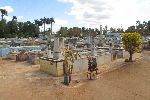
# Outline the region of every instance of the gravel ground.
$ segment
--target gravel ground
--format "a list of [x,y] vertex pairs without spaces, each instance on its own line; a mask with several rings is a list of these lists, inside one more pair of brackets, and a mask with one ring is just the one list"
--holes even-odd
[[138,54],[133,58],[137,60],[136,61],[131,63],[127,63],[123,62],[123,59],[108,63],[107,65],[102,65],[104,66],[99,67],[99,74],[97,75],[97,79],[93,80],[87,80],[85,72],[81,73],[77,73],[72,76],[73,80],[69,86],[66,86],[62,84],[63,80],[63,77],[53,77],[47,74],[43,73],[39,71],[39,65],[36,65],[32,66],[28,64],[25,62],[18,62],[2,60],[0,62],[0,100],[150,100],[150,85],[149,87],[150,81],[150,51],[145,51],[141,54]]

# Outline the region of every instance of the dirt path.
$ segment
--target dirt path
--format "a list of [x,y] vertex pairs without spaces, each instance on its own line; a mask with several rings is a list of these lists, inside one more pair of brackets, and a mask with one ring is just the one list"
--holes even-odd
[[[61,77],[57,78],[43,73],[39,71],[39,66],[32,66],[32,67],[23,62],[24,63],[16,63],[12,61],[0,61],[0,100],[150,100],[150,51],[144,51],[142,55],[142,60],[137,60],[136,62],[130,63],[118,69],[104,74],[98,75],[99,78],[95,80],[86,80],[84,76],[81,77],[82,81],[78,83],[71,83],[76,85],[67,86],[62,85],[63,78]],[[75,79],[77,77],[74,77],[74,81]]]

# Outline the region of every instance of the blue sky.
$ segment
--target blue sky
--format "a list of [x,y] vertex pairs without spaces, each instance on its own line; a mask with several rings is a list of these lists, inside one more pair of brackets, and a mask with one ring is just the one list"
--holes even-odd
[[61,18],[64,18],[68,16],[65,16],[64,12],[68,9],[69,9],[69,5],[60,3],[55,0],[0,0],[0,6],[11,6],[14,10],[14,12],[8,15],[24,16],[25,19],[23,20],[31,20],[43,17],[45,16],[46,17],[53,17],[51,16],[56,17],[61,16]]
[[[9,12],[8,11],[8,16],[10,16],[6,18],[9,20],[11,19],[10,17],[15,16],[19,17],[18,21],[28,21],[28,20],[32,22],[36,19],[39,19],[44,17],[49,18],[54,17],[54,19],[57,19],[58,24],[63,24],[61,25],[57,25],[57,22],[56,25],[57,27],[55,28],[54,26],[56,32],[59,28],[59,27],[64,25],[65,26],[72,27],[72,26],[77,24],[76,21],[73,20],[73,16],[69,16],[66,14],[64,13],[66,12],[70,9],[71,5],[72,4],[65,4],[56,0],[0,0],[0,7],[5,7],[9,10],[11,11]],[[68,21],[72,23],[69,25]],[[12,11],[10,10],[14,10]],[[7,7],[8,6],[10,7]]]
[[4,8],[9,11],[8,12],[8,16],[4,18],[10,21],[12,16],[16,16],[18,17],[18,21],[26,21],[30,20],[32,23],[35,19],[39,19],[45,17],[49,18],[53,16],[56,22],[54,25],[54,31],[58,31],[61,26],[66,26],[70,27],[77,26],[81,27],[82,26],[87,27],[98,28],[101,23],[103,26],[108,25],[108,27],[114,27],[119,28],[122,24],[123,28],[127,28],[127,26],[134,25],[136,20],[146,21],[150,20],[150,13],[148,13],[150,10],[150,0],[0,0],[0,8]]

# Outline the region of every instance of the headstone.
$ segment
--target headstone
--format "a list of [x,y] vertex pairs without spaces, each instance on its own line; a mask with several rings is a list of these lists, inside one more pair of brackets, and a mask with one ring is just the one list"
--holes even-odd
[[60,58],[60,54],[59,45],[59,38],[55,37],[54,40],[54,45],[53,54],[53,58],[58,59]]
[[49,46],[48,44],[47,53],[47,57],[50,58],[52,57],[51,50],[50,44]]
[[100,25],[100,45],[103,46],[104,46],[103,33],[102,25]]
[[112,43],[110,43],[109,46],[109,51],[111,59],[112,62],[113,58],[112,60],[113,57],[113,52]]
[[89,34],[87,38],[87,43],[90,44],[91,42],[91,36]]
[[87,37],[87,48],[91,48],[92,38],[89,34]]
[[69,42],[69,48],[75,49],[74,48],[74,47],[73,43]]
[[95,49],[95,45],[94,42],[91,46],[91,56],[97,56],[97,53]]
[[62,37],[58,39],[60,40],[59,41],[60,49],[64,49],[64,38]]
[[65,49],[64,42],[64,38],[62,37],[60,38],[59,39],[59,47],[60,53],[59,58],[64,58],[63,55],[63,50]]
[[103,34],[102,25],[100,25],[100,35],[102,35]]

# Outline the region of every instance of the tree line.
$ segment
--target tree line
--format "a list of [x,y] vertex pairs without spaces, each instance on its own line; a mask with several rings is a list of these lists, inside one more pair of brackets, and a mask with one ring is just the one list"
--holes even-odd
[[[45,17],[43,18],[34,20],[34,22],[27,21],[25,22],[19,22],[17,21],[17,17],[15,16],[12,17],[12,20],[7,22],[5,18],[4,20],[4,16],[8,16],[7,13],[8,12],[4,9],[0,9],[1,16],[0,25],[0,38],[6,38],[21,37],[38,37],[40,33],[44,34],[45,33],[48,31],[50,33],[52,33],[52,27],[52,23],[55,22],[53,17],[51,18],[45,18]],[[49,24],[51,25],[50,29],[49,27],[47,31],[45,28],[46,23],[47,24]],[[40,26],[44,26],[44,31],[40,32]]]
[[65,27],[61,27],[59,31],[57,33],[58,36],[67,37],[73,37],[71,36],[78,37],[83,37],[90,33],[92,35],[97,36],[95,35],[100,34],[100,32],[96,27],[95,29],[82,27],[83,28],[75,27],[71,28]]
[[141,34],[143,36],[145,36],[150,35],[150,21],[145,22],[147,21],[140,22],[139,20],[137,21],[136,22],[136,26],[132,25],[134,26],[127,27],[129,28],[125,31],[128,32],[137,32]]
[[[0,9],[1,14],[0,29],[0,38],[5,38],[16,37],[38,37],[40,33],[43,34],[45,34],[47,32],[52,33],[52,26],[54,22],[55,22],[53,17],[51,18],[43,18],[34,20],[34,22],[27,21],[25,22],[19,22],[17,21],[17,17],[15,16],[12,17],[12,20],[7,22],[4,18],[4,16],[7,16],[7,11],[4,9]],[[107,26],[106,26],[102,29],[102,32],[100,32],[100,29],[96,28],[95,29],[82,27],[83,28],[78,27],[74,27],[70,28],[66,27],[62,27],[56,32],[57,34],[57,36],[70,37],[74,36],[75,37],[83,37],[87,35],[91,35],[95,36],[101,33],[103,33],[105,36],[108,30],[112,33],[119,32],[119,33],[130,32],[136,32],[140,33],[140,34],[145,36],[146,35],[150,35],[150,21],[146,22],[147,21],[143,21],[142,24],[140,21],[136,21],[136,26],[129,26],[127,30],[123,30],[123,28],[113,28],[107,29]],[[42,26],[44,27],[44,31],[40,32],[40,26]],[[45,26],[46,24],[51,26],[49,27],[47,31],[45,27]]]
[[74,36],[74,37],[78,36],[76,37],[83,37],[87,35],[93,35],[95,36],[100,34],[101,33],[104,35],[106,35],[107,31],[111,32],[109,33],[121,33],[132,32],[136,32],[140,33],[141,36],[150,36],[150,21],[144,21],[141,23],[140,21],[136,21],[136,26],[132,25],[134,26],[129,26],[125,31],[122,27],[120,28],[115,28],[111,27],[109,30],[106,25],[103,29],[102,27],[102,32],[100,32],[100,29],[96,28],[95,29],[82,27],[83,28],[75,27],[71,28],[65,27],[61,27],[59,31],[57,33],[58,36],[70,37]]
[[116,29],[111,27],[109,30],[107,28],[107,27],[106,25],[103,29],[101,25],[100,24],[100,29],[96,28],[95,29],[91,28],[87,28],[83,27],[82,28],[76,27],[71,28],[65,27],[61,27],[59,31],[57,33],[58,36],[69,37],[73,37],[71,36],[78,37],[85,37],[86,35],[97,36],[95,35],[100,35],[101,34],[106,35],[107,31],[110,31],[111,33],[115,33],[115,32],[119,33],[123,33],[124,32],[123,28],[118,28]]

